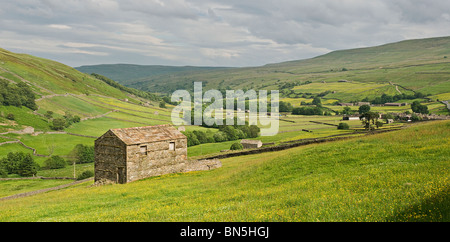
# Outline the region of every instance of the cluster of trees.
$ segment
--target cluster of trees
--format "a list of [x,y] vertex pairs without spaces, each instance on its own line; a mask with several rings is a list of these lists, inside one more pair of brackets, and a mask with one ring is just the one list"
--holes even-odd
[[219,125],[219,131],[215,133],[209,130],[205,132],[199,130],[191,131],[187,131],[181,132],[187,137],[188,147],[206,143],[216,143],[241,139],[250,138],[255,138],[259,136],[260,128],[255,125],[251,125],[245,124],[247,125]]
[[294,108],[292,112],[293,115],[323,115],[324,113],[321,107],[317,107],[317,106],[315,107],[302,107]]
[[11,83],[4,79],[0,79],[0,105],[9,106],[14,106],[19,107],[24,106],[36,111],[38,107],[35,102],[35,95],[31,89],[26,83],[20,82],[16,84]]
[[9,152],[7,156],[0,160],[0,177],[5,177],[9,174],[17,174],[24,177],[28,177],[36,175],[40,167],[34,160],[31,154],[26,154],[22,152]]
[[428,107],[425,105],[420,104],[420,102],[419,101],[415,101],[411,104],[411,108],[414,113],[428,114],[429,112]]
[[321,97],[315,97],[311,103],[306,103],[302,102],[301,105],[313,105],[311,106],[300,107],[294,108],[292,110],[292,114],[295,115],[321,115],[330,116],[332,115],[329,109],[325,108],[322,107]]
[[369,131],[375,129],[375,127],[378,128],[380,128],[384,123],[378,120],[379,116],[379,113],[368,111],[361,115],[360,118],[362,122],[365,129]]
[[291,103],[287,102],[280,101],[279,104],[279,112],[292,112],[294,108]]
[[69,155],[69,159],[64,159],[63,157],[56,155],[52,156],[43,162],[42,167],[37,164],[34,160],[31,154],[27,154],[22,152],[9,152],[7,156],[0,160],[0,177],[5,177],[10,174],[17,174],[24,177],[27,177],[36,175],[38,170],[43,169],[60,169],[66,167],[74,162],[78,164],[85,163],[89,163],[94,162],[94,146],[90,146],[81,144],[77,144],[74,148]]
[[[66,114],[62,117],[64,118],[56,118],[52,120],[52,124],[50,126],[51,129],[54,130],[62,130],[65,128],[67,128],[74,123],[77,123],[81,121],[81,119],[79,116],[75,115],[75,116],[68,112],[66,112]],[[44,115],[48,118],[51,119],[53,114],[51,111],[49,111]]]
[[383,94],[381,97],[377,97],[372,100],[369,100],[367,97],[361,101],[366,102],[370,102],[373,104],[382,104],[395,102],[401,100],[409,100],[426,97],[426,95],[420,92],[417,92],[413,95],[409,95],[404,93],[402,94],[397,94],[393,96],[387,94]]

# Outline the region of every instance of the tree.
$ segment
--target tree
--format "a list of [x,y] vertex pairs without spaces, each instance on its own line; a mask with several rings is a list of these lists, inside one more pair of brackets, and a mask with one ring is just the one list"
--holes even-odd
[[292,104],[288,102],[286,102],[280,101],[279,104],[279,112],[292,112],[293,108]]
[[352,111],[350,107],[347,106],[343,108],[342,114],[344,114],[348,115],[352,113]]
[[67,162],[61,157],[57,155],[56,156],[52,156],[48,159],[44,161],[44,167],[42,168],[51,169],[58,169],[63,168],[66,166]]
[[414,114],[411,115],[411,121],[416,122],[417,121],[421,121],[421,118],[414,113]]
[[225,126],[224,127],[221,131],[225,133],[227,136],[227,140],[231,141],[233,140],[237,140],[239,138],[237,133],[233,126],[227,126],[229,125]]
[[337,129],[348,130],[349,129],[349,125],[346,123],[339,123],[338,127],[337,128]]
[[160,101],[159,107],[162,108],[166,108],[166,103],[163,99],[162,101]]
[[385,124],[381,121],[376,121],[376,127],[379,128],[383,126]]
[[248,138],[255,138],[259,136],[260,129],[259,127],[255,125],[251,125],[249,128],[249,134],[247,134]]
[[420,104],[420,102],[419,101],[415,101],[411,104],[411,108],[414,113],[428,114],[429,112],[428,107],[425,105]]
[[36,175],[39,168],[38,164],[34,162],[34,160],[31,155],[32,154],[26,154],[23,158],[19,163],[18,170],[17,172],[20,176],[27,177]]
[[198,130],[194,130],[193,132],[197,138],[200,143],[201,144],[208,143],[208,138],[205,132]]
[[361,117],[360,115],[360,121],[361,119],[365,129],[369,131],[374,129],[374,126],[372,125],[376,125],[376,123],[378,120],[379,114],[374,112],[369,111],[369,112],[364,113]]
[[39,168],[39,164],[35,163],[33,158],[30,154],[26,154],[22,152],[9,152],[6,157],[0,160],[0,170],[2,170],[2,173],[13,174],[17,174],[21,176],[31,176],[36,175]]
[[363,105],[359,107],[359,113],[362,114],[369,112],[371,108],[369,105]]
[[317,106],[319,107],[323,106],[322,105],[320,97],[315,97],[312,102],[312,104]]
[[230,148],[230,150],[241,150],[243,149],[243,145],[239,142],[235,142],[237,143],[233,143]]
[[227,141],[227,136],[224,132],[220,131],[218,132],[216,132],[213,136],[215,140],[215,142],[222,142]]
[[187,137],[187,146],[189,147],[193,146],[201,144],[200,143],[200,142],[195,134],[191,131],[183,131],[185,132],[181,132]]
[[292,112],[293,115],[323,115],[323,111],[322,111],[321,107],[297,107],[299,108],[294,108]]
[[79,164],[84,163],[91,163],[95,161],[95,159],[94,146],[90,146],[81,144],[77,144],[73,150],[72,150],[70,155],[74,160],[75,162]]
[[56,130],[63,130],[66,126],[66,120],[62,118],[55,118],[57,119],[53,119],[51,127],[51,129]]

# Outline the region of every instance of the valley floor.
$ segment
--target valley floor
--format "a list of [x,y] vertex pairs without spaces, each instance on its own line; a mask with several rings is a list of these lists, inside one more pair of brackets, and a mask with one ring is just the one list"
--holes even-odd
[[[61,190],[0,202],[0,221],[450,221],[450,154],[450,121],[436,121],[413,125],[403,130],[323,144],[314,144],[281,151],[223,159],[223,168],[210,171],[168,175],[150,178],[123,185],[90,186],[92,181]],[[3,191],[4,184],[0,183]]]

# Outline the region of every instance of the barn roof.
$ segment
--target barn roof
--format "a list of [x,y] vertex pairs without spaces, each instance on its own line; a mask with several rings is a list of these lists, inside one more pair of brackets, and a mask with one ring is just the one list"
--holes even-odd
[[167,140],[182,139],[187,137],[184,135],[170,124],[164,124],[164,125],[137,127],[117,129],[111,129],[110,131],[112,132],[127,145],[139,144],[144,143],[149,143]]

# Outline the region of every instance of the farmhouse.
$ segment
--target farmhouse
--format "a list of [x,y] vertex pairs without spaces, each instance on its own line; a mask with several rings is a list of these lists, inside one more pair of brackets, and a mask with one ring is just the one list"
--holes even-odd
[[111,129],[95,141],[95,181],[100,182],[125,183],[153,176],[157,176],[165,174],[201,170],[208,170],[222,166],[220,160],[205,160],[201,161],[193,160],[187,160],[187,138],[179,131],[171,125],[165,125],[139,127],[119,129]]
[[245,149],[260,148],[262,146],[262,142],[259,140],[247,140],[243,139],[245,140],[241,140],[241,142],[240,142],[243,146],[244,150]]

